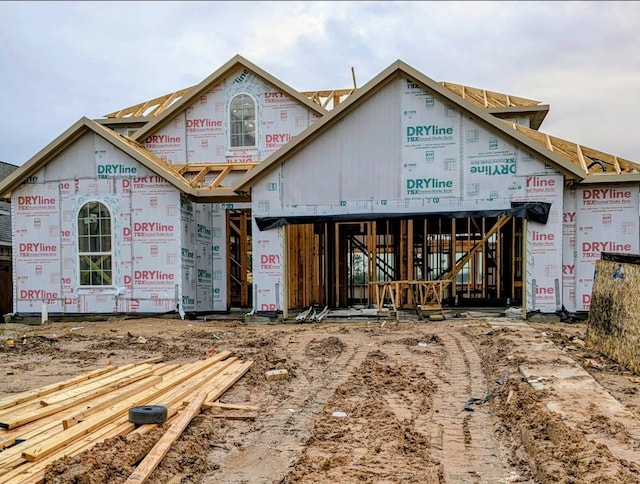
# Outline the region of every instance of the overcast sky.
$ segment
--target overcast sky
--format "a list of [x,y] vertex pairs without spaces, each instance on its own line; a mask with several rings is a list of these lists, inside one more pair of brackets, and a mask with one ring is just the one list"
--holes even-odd
[[295,89],[302,91],[353,87],[352,68],[359,88],[399,58],[435,81],[447,81],[533,99],[551,105],[541,131],[633,161],[640,162],[640,125],[637,121],[640,104],[640,2],[612,2],[522,2],[397,2],[247,2],[147,2],[0,2],[0,92],[3,114],[0,119],[0,161],[22,165],[81,117],[98,118],[117,110],[198,83],[238,53]]

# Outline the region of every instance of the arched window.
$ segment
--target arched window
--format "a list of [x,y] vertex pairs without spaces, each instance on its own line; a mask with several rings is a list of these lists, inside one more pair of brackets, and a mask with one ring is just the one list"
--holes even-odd
[[256,104],[252,97],[246,94],[238,94],[231,100],[229,108],[230,120],[230,148],[252,147],[256,146]]
[[79,286],[112,286],[112,238],[111,215],[106,206],[99,202],[91,201],[82,206],[78,214],[78,246],[79,268]]

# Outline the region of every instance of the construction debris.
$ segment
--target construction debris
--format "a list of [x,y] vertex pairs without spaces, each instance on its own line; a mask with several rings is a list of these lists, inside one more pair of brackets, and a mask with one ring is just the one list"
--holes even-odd
[[253,361],[242,362],[229,351],[221,351],[214,356],[185,365],[160,363],[157,358],[119,367],[111,365],[59,383],[13,395],[0,400],[0,481],[7,484],[43,483],[45,468],[60,457],[77,455],[105,439],[132,433],[146,433],[159,426],[153,423],[139,425],[128,420],[130,409],[137,406],[167,407],[167,421],[171,425],[184,414],[184,408],[204,395],[196,410],[214,405],[218,398],[246,373]]
[[288,377],[288,371],[285,369],[273,369],[275,370],[270,370],[265,372],[265,377],[267,381],[282,380],[287,379]]

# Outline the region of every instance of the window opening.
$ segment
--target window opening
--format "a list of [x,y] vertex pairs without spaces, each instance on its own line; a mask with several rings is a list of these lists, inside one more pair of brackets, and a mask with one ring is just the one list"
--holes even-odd
[[99,202],[93,201],[82,206],[78,215],[78,249],[80,286],[105,286],[112,285],[112,238],[111,215],[106,206]]
[[256,107],[255,102],[252,97],[246,94],[238,94],[230,102],[230,148],[252,147],[256,146]]

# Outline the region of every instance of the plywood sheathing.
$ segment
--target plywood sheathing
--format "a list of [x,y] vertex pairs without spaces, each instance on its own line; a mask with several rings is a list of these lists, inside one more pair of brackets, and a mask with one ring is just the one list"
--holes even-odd
[[640,286],[640,256],[625,254],[621,255],[602,253],[602,259],[596,261],[595,268],[595,279],[593,284],[589,314],[587,342],[597,350],[636,373],[640,373],[640,356],[638,352],[640,345],[640,300],[637,296]]

